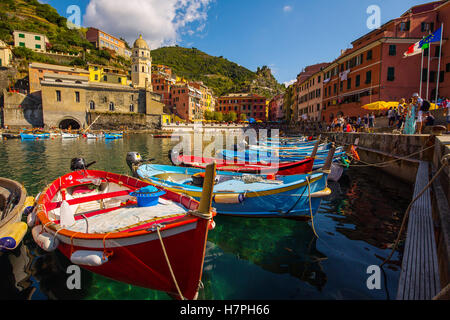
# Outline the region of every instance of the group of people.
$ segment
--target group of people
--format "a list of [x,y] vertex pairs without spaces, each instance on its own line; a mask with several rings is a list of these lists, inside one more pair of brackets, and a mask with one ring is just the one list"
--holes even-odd
[[328,128],[328,131],[335,132],[358,132],[364,129],[370,129],[375,127],[375,123],[376,119],[375,115],[372,111],[372,113],[364,115],[361,119],[360,115],[355,122],[351,117],[347,117],[341,116],[334,118],[331,124]]
[[[402,133],[410,135],[415,134],[422,134],[426,126],[435,126],[435,117],[430,113],[431,106],[430,102],[421,98],[417,92],[407,101],[404,98],[400,100],[397,107],[388,109],[387,115],[389,122],[388,127],[394,127]],[[362,117],[360,115],[356,120],[342,115],[334,118],[328,128],[328,131],[335,132],[358,132],[370,130],[375,127],[375,115],[373,112]],[[447,124],[447,130],[450,131],[450,101],[447,99],[440,99],[437,105],[441,108],[446,108]]]
[[422,134],[425,126],[434,126],[435,122],[435,117],[430,113],[431,104],[430,102],[421,98],[416,92],[408,102],[404,98],[400,100],[399,104],[397,108],[392,108],[388,111],[389,127],[395,126],[404,134]]

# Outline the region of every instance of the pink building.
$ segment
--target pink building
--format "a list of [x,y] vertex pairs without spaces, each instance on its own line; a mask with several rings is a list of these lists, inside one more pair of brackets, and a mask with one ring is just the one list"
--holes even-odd
[[276,96],[269,102],[269,120],[272,121],[281,121],[285,120],[284,103],[284,93]]

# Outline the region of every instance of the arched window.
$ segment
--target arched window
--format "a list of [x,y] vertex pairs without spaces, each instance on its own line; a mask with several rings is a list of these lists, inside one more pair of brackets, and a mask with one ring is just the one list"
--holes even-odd
[[109,106],[109,110],[112,111],[116,110],[115,109],[114,102],[110,102]]
[[145,67],[143,66],[142,68],[142,72],[145,72]]
[[134,105],[132,104],[130,104],[130,112],[134,112]]
[[94,101],[90,101],[89,105],[90,109],[91,110],[95,110],[95,102]]

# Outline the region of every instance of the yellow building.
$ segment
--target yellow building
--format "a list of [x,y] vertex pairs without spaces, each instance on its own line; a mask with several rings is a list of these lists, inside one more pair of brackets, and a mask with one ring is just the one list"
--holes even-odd
[[2,41],[0,41],[0,67],[5,67],[9,65],[11,60],[12,60],[12,52],[10,48]]
[[97,82],[114,84],[127,85],[128,83],[128,78],[127,74],[123,72],[123,70],[107,66],[95,65],[88,65],[89,77],[89,82]]

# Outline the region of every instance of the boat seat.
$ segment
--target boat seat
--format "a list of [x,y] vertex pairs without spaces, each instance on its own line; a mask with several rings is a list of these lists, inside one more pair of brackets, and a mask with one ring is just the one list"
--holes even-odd
[[[119,191],[101,194],[97,194],[95,195],[82,197],[70,200],[67,201],[70,206],[84,203],[107,199],[120,197],[127,196],[132,192],[135,190],[122,190],[124,191]],[[58,202],[53,202],[47,205],[46,206],[46,210],[49,211],[54,210],[61,207],[62,201]]]

